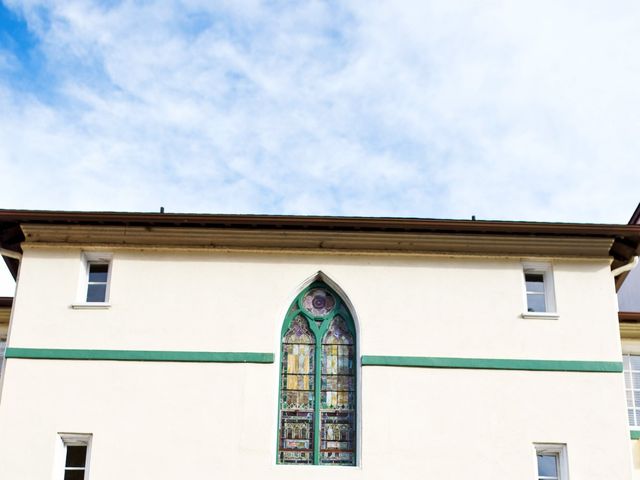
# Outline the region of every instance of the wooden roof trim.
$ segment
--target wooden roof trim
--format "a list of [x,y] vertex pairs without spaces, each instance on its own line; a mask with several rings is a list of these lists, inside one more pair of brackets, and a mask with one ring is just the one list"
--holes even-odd
[[267,249],[278,251],[285,249],[320,252],[331,252],[344,251],[357,252],[479,254],[519,256],[576,257],[607,258],[613,239],[608,237],[582,237],[486,235],[399,232],[323,231],[309,230],[301,231],[252,229],[248,230],[225,228],[197,228],[61,225],[25,224],[23,228],[26,239],[22,247],[44,245],[68,246],[73,244],[87,249],[93,246],[120,247],[144,247]]
[[619,322],[622,323],[640,323],[640,312],[619,312],[618,314]]
[[45,211],[27,210],[0,210],[0,225],[10,223],[86,224],[92,225],[164,226],[207,228],[213,227],[222,228],[301,229],[338,230],[438,232],[447,233],[542,235],[583,236],[628,236],[640,238],[640,225],[589,224],[479,220],[452,220],[409,218],[375,217],[292,216],[288,215],[250,215],[110,212]]

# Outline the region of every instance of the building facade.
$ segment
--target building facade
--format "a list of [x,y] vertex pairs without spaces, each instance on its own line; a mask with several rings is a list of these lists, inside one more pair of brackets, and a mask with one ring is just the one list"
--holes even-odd
[[[618,295],[620,330],[623,356],[628,419],[630,428],[631,447],[633,458],[633,479],[640,479],[640,268],[637,267],[625,274],[625,278],[619,278],[618,282],[619,286]],[[640,225],[640,204],[630,219],[630,225]]]
[[4,359],[4,355],[6,347],[6,343],[8,332],[9,323],[12,301],[12,297],[0,297],[0,382],[2,377],[2,368]]
[[585,225],[388,219],[0,211],[3,248],[19,254],[9,262],[18,279],[9,328],[0,395],[0,478],[111,480],[115,478],[158,479],[192,478],[345,479],[422,478],[457,479],[632,479],[632,466],[613,271],[631,261],[639,243],[638,227]]

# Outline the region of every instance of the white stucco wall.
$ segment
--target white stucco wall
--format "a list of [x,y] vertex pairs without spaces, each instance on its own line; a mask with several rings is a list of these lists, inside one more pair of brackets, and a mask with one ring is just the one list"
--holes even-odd
[[521,258],[347,256],[204,252],[113,251],[110,310],[74,310],[82,265],[80,250],[26,250],[22,264],[9,341],[9,347],[262,352],[276,352],[275,364],[221,364],[38,360],[8,359],[0,399],[0,478],[53,479],[57,432],[93,433],[90,480],[205,478],[231,479],[258,478],[298,479],[343,478],[534,479],[536,473],[533,443],[566,443],[572,480],[630,480],[631,463],[622,374],[437,369],[365,366],[361,369],[360,456],[359,467],[275,466],[278,382],[278,341],[283,315],[304,281],[320,269],[341,287],[352,303],[359,328],[359,354],[368,355],[606,361],[620,361],[615,294],[607,260],[553,260],[558,320],[523,320],[524,300]]
[[535,456],[532,443],[567,442],[571,479],[630,479],[628,436],[621,397],[621,375],[609,374],[422,369],[411,368],[365,367],[362,372],[362,447],[360,467],[275,466],[277,384],[273,381],[276,365],[150,363],[60,361],[9,359],[0,413],[0,478],[52,479],[57,432],[92,432],[91,480],[110,480],[116,478],[156,479],[199,478],[240,479],[251,478],[318,479],[330,476],[347,479],[422,478],[455,479],[535,479]]
[[607,260],[585,262],[555,259],[553,266],[559,320],[526,320],[519,317],[525,308],[521,259],[492,259],[474,258],[247,254],[233,253],[194,253],[114,252],[109,310],[93,311],[70,309],[78,295],[82,267],[80,250],[26,250],[13,314],[21,320],[11,327],[10,345],[16,347],[99,348],[231,351],[275,351],[284,314],[303,281],[321,270],[340,286],[352,302],[359,325],[361,354],[506,358],[619,360],[620,350],[616,316],[616,300]]

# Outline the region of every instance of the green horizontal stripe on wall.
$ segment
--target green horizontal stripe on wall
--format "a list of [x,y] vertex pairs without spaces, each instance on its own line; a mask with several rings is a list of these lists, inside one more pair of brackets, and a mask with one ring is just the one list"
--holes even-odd
[[71,349],[26,348],[8,347],[5,352],[5,358],[41,359],[76,360],[99,360],[132,361],[177,362],[211,362],[234,363],[274,363],[274,353],[236,352],[207,352],[185,351],[157,351],[135,350],[105,350]]
[[510,359],[455,358],[443,357],[417,357],[395,356],[382,356],[362,355],[362,366],[385,366],[408,367],[439,368],[472,369],[507,370],[548,371],[622,373],[623,367],[622,362],[595,361],[544,360]]
[[635,440],[636,440],[640,439],[640,431],[636,430],[631,430],[630,433],[630,439]]

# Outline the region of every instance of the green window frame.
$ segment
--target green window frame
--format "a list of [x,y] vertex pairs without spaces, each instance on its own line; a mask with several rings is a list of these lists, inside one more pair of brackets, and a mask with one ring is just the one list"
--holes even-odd
[[356,330],[352,314],[340,295],[323,281],[316,281],[301,291],[288,309],[281,331],[281,344],[279,386],[277,464],[341,465],[355,466],[357,458],[357,354]]

